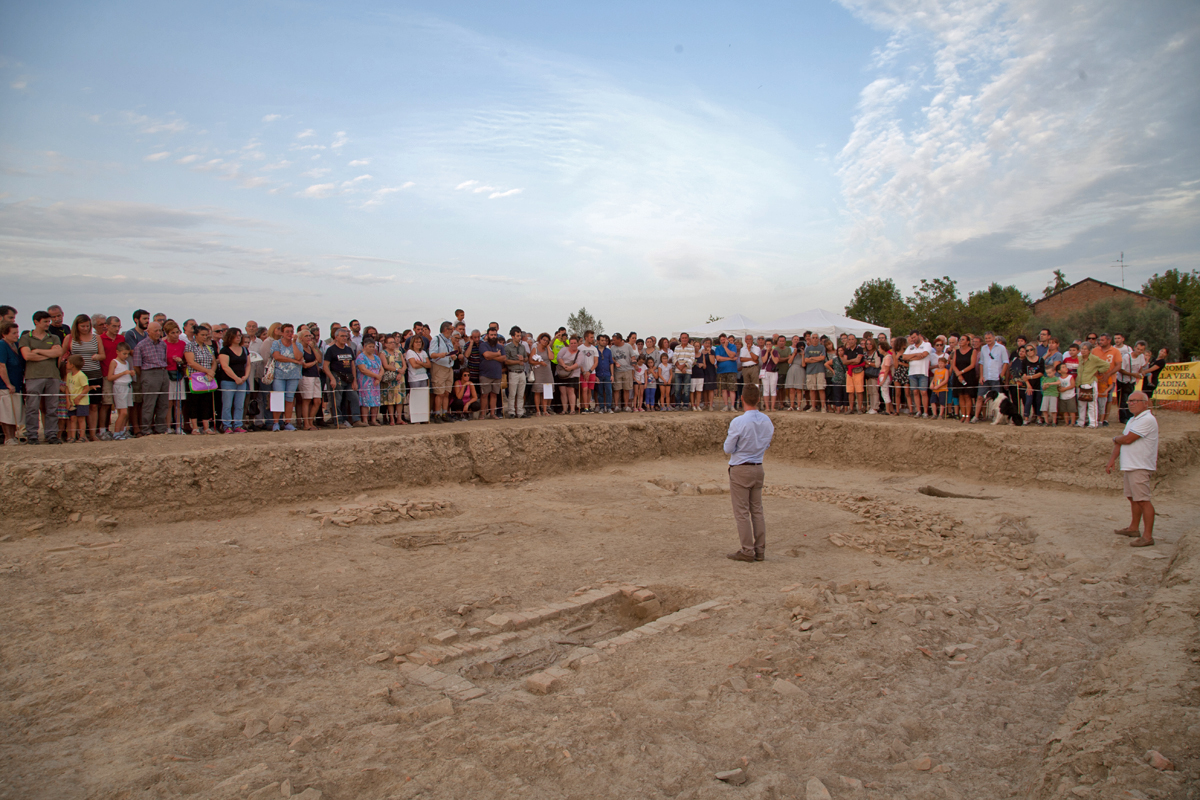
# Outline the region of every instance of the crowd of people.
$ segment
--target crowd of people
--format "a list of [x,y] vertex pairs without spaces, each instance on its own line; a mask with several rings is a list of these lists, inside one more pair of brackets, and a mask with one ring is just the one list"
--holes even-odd
[[734,411],[746,386],[759,387],[761,411],[899,415],[975,423],[984,419],[989,391],[1006,392],[1030,424],[1106,427],[1114,408],[1124,423],[1129,395],[1139,388],[1151,393],[1169,354],[1164,347],[1154,357],[1144,341],[1128,345],[1120,333],[1090,334],[1065,346],[1046,328],[1033,340],[1018,337],[1013,348],[994,333],[902,336],[870,335],[721,336],[694,341],[686,332],[676,337],[568,333],[565,327],[535,336],[513,324],[504,336],[497,321],[469,331],[461,309],[435,329],[418,321],[409,330],[385,333],[356,321],[332,324],[325,339],[316,323],[212,324],[135,310],[128,328],[118,316],[78,314],[67,326],[60,305],[32,313],[32,328],[21,331],[15,307],[0,305],[0,419],[5,445],[118,440],[154,434],[233,435],[255,430],[286,431],[449,422],[563,414]]

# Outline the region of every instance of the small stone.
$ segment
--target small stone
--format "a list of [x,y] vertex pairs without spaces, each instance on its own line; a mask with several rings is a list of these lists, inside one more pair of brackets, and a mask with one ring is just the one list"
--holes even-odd
[[810,641],[814,643],[822,643],[828,641],[828,637],[824,633],[818,630],[811,634]]
[[767,670],[775,668],[774,662],[766,659],[754,657],[748,657],[737,663],[739,667],[758,670]]
[[459,633],[454,628],[432,635],[429,639],[436,644],[447,645],[456,642],[459,638]]
[[915,759],[911,762],[911,766],[918,771],[928,771],[932,769],[933,765],[932,759],[926,754]]
[[1092,792],[1091,786],[1083,785],[1077,785],[1079,786],[1072,787],[1070,791],[1073,796],[1084,798],[1091,796]]
[[290,779],[285,779],[280,786],[280,793],[282,797],[287,798],[291,797],[292,791],[291,783]]
[[824,784],[819,778],[813,777],[808,780],[805,787],[805,800],[832,800],[830,793]]
[[484,623],[496,629],[501,631],[510,629],[513,625],[512,620],[507,616],[503,614],[494,614],[486,619]]
[[278,733],[286,730],[288,726],[288,718],[281,714],[277,713],[268,720],[268,732],[273,733]]
[[810,620],[806,620],[799,625],[800,631],[806,631],[810,630],[813,626],[813,622]]
[[639,589],[631,594],[630,596],[636,603],[642,603],[656,598],[656,594],[648,589]]
[[734,785],[743,785],[747,780],[747,776],[743,769],[738,768],[733,770],[724,771],[715,773],[714,777],[718,780]]
[[786,697],[801,697],[805,696],[805,692],[801,688],[786,680],[780,679],[776,679],[772,688],[778,693]]
[[724,684],[735,691],[741,693],[743,693],[749,690],[749,686],[745,680],[739,676],[733,676],[725,681]]
[[1146,760],[1153,768],[1163,771],[1171,771],[1175,769],[1174,764],[1157,750],[1149,750],[1146,754]]
[[74,512],[69,515],[68,519],[72,523],[79,523],[82,518],[82,512]]
[[949,773],[953,770],[949,765],[945,764],[940,764],[932,768],[931,772],[936,773]]
[[322,794],[320,791],[312,787],[308,787],[304,791],[297,795],[292,795],[298,800],[321,800]]
[[278,791],[280,786],[279,782],[273,782],[254,791],[248,795],[249,800],[265,800],[269,797],[274,797]]
[[561,685],[561,680],[544,672],[538,672],[527,677],[525,685],[528,691],[535,694],[549,694]]
[[289,745],[289,750],[295,751],[301,753],[308,753],[312,752],[312,745],[302,736],[296,735],[291,741]]
[[861,780],[845,776],[839,776],[840,781],[844,787],[853,790],[857,790],[863,788],[863,784]]
[[268,729],[267,723],[259,719],[251,719],[246,722],[242,733],[246,738],[251,739],[255,737]]

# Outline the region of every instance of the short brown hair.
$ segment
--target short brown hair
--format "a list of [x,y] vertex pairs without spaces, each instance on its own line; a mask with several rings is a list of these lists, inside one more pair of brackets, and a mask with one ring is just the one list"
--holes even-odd
[[760,398],[760,390],[757,385],[751,384],[744,387],[742,394],[742,400],[744,405],[757,406]]

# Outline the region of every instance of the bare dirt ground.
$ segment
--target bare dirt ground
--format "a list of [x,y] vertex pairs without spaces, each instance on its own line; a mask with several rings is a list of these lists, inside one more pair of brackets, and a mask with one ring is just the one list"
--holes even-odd
[[[1134,550],[1110,531],[1128,522],[1128,505],[1101,471],[1108,438],[1060,432],[831,420],[783,421],[767,466],[768,560],[754,565],[730,562],[735,537],[719,444],[727,417],[700,414],[570,425],[559,421],[297,438],[284,445],[255,436],[235,448],[220,439],[157,437],[98,454],[90,447],[42,449],[0,462],[6,500],[56,471],[111,481],[109,497],[45,490],[38,503],[15,502],[8,541],[0,542],[0,591],[6,613],[0,652],[0,798],[314,797],[341,798],[825,797],[842,798],[1200,798],[1200,559],[1194,418],[1166,416],[1156,547]],[[805,452],[829,440],[875,447],[846,457]],[[986,481],[972,458],[1004,464]],[[241,478],[240,494],[228,492],[222,470]],[[1174,763],[1166,770],[1148,764],[1149,749]],[[443,470],[419,471],[441,447]],[[52,521],[38,528],[29,511],[40,505]],[[142,477],[133,490],[112,474]],[[928,486],[962,498],[923,495]]]

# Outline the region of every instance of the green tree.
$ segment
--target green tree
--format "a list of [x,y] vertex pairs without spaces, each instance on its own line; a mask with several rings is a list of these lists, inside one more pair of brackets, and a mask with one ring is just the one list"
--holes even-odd
[[1030,298],[1014,286],[1002,286],[994,281],[988,288],[969,294],[961,323],[960,333],[969,332],[979,336],[988,330],[1005,337],[1006,341],[1013,342],[1018,334],[1023,333],[1031,315]]
[[1052,294],[1070,286],[1062,270],[1053,270],[1053,281],[1043,291],[1043,298],[1048,297]]
[[1142,286],[1142,293],[1163,300],[1174,302],[1181,310],[1180,319],[1180,339],[1181,353],[1172,352],[1172,357],[1184,358],[1200,356],[1200,272],[1194,271],[1190,273],[1171,268],[1161,276],[1156,273]]
[[866,281],[855,290],[851,304],[845,307],[845,316],[894,329],[902,326],[911,317],[910,313],[893,281],[887,278],[879,278]]
[[715,322],[724,318],[722,317],[711,313],[706,321],[706,324]]
[[920,330],[931,337],[954,329],[960,323],[965,307],[958,295],[956,282],[946,276],[931,280],[921,279],[919,286],[914,287],[914,294],[907,299],[907,305],[911,312],[914,328]]
[[578,312],[569,315],[566,325],[569,334],[582,337],[585,331],[590,330],[594,332],[597,336],[605,332],[601,321],[595,318],[587,312],[585,307],[581,307]]

